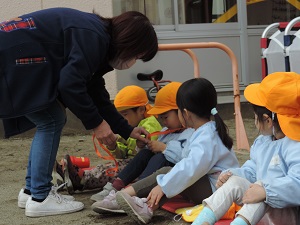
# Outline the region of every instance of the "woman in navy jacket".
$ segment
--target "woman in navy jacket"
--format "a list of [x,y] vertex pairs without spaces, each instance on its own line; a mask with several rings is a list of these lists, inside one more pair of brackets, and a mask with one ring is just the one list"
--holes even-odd
[[104,144],[108,145],[114,141],[116,132],[126,139],[130,136],[147,142],[141,135],[147,132],[141,128],[134,128],[128,125],[127,121],[119,114],[110,100],[109,94],[106,89],[103,75],[114,69],[129,69],[139,58],[145,62],[150,60],[154,57],[158,50],[156,34],[148,18],[138,12],[127,12],[112,18],[105,18],[93,13],[88,13],[66,8],[52,8],[31,13],[0,23],[0,116],[3,120],[6,138],[21,133],[34,127],[38,128],[33,139],[29,157],[25,188],[20,191],[18,201],[19,207],[26,208],[25,212],[27,216],[33,217],[74,212],[83,208],[83,204],[72,200],[69,196],[58,195],[55,190],[51,189],[51,174],[59,145],[61,132],[66,120],[65,107],[69,108],[82,122],[86,129],[93,129],[98,140]]

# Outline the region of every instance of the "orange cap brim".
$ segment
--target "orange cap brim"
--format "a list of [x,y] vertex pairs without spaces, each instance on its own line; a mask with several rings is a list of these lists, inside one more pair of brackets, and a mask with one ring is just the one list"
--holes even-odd
[[265,105],[264,101],[263,103],[259,94],[259,87],[260,83],[256,83],[254,84],[248,85],[244,91],[244,96],[247,100],[248,101],[253,104],[260,106],[265,106]]
[[124,110],[131,109],[139,106],[124,106],[122,107],[116,107],[117,111],[119,112]]
[[155,105],[150,111],[149,109],[148,114],[155,115],[159,115],[171,110],[175,109],[179,109],[178,108],[162,107],[157,106],[156,108]]
[[300,124],[300,116],[294,115],[296,116],[290,116],[277,114],[278,121],[281,129],[284,134],[291,139],[296,141],[300,141],[300,134],[299,130]]

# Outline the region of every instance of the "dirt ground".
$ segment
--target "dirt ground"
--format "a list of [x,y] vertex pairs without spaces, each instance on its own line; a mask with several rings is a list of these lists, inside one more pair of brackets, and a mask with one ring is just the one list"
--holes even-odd
[[[31,141],[31,137],[22,136],[9,139],[0,139],[0,150],[1,154],[0,167],[0,225],[14,225],[52,224],[66,224],[79,225],[91,224],[106,225],[111,224],[116,225],[121,224],[132,225],[136,224],[125,215],[118,215],[106,216],[100,215],[92,211],[90,207],[92,203],[89,197],[97,191],[81,192],[75,193],[74,197],[85,204],[85,208],[81,211],[76,213],[54,216],[35,218],[29,218],[24,215],[24,210],[17,207],[17,197],[20,190],[23,186],[25,181],[26,167]],[[100,160],[95,153],[91,136],[90,134],[83,134],[69,135],[73,132],[68,132],[69,134],[62,137],[58,154],[58,160],[66,154],[77,156],[84,156],[89,157],[91,161],[91,165],[96,165]],[[172,220],[174,215],[163,210],[157,210],[151,224],[189,224],[182,221],[176,222]],[[250,144],[258,133],[255,130],[252,119],[244,119],[245,126]],[[249,158],[249,152],[245,150],[236,151],[240,164]],[[234,137],[235,133],[234,129],[235,125],[233,120],[226,120],[225,122],[229,127],[231,136]]]

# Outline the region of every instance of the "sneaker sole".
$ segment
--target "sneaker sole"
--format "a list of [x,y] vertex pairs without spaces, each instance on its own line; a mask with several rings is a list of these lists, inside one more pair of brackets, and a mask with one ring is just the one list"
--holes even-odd
[[100,207],[96,207],[91,209],[93,210],[93,211],[100,214],[126,214],[126,212],[125,211],[120,209],[118,210],[112,210]]
[[53,211],[51,212],[47,211],[41,212],[37,212],[31,211],[33,212],[27,211],[25,211],[25,215],[28,217],[39,217],[55,215],[65,214],[72,213],[82,210],[84,208],[84,204],[82,207],[78,207],[78,208],[66,211],[62,211],[62,210],[54,212]]
[[125,212],[130,217],[136,222],[139,224],[147,224],[147,223],[141,216],[136,213],[135,209],[131,207],[131,206],[127,200],[127,199],[123,197],[122,192],[117,192],[116,197],[117,203],[119,204],[120,208],[122,208]]

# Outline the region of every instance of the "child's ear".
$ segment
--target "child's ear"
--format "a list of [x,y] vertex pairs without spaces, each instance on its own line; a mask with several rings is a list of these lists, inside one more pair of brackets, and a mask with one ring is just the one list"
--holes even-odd
[[138,111],[139,109],[140,114],[144,114],[146,110],[146,107],[144,106],[139,106]]
[[183,112],[183,116],[187,118],[190,116],[189,113],[189,111],[188,110],[184,108]]
[[266,114],[263,114],[263,120],[270,126],[272,126],[273,125],[273,121],[272,121],[271,117]]
[[[263,120],[266,121],[269,119],[271,119],[270,116],[266,115],[268,114],[263,114]],[[269,121],[268,120],[268,122],[269,122]]]

